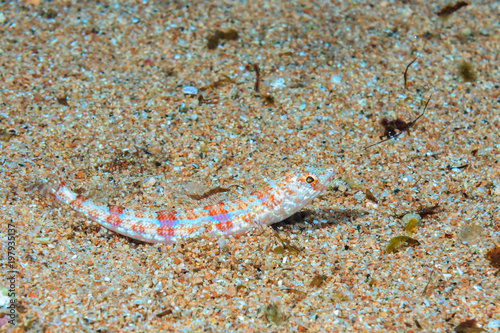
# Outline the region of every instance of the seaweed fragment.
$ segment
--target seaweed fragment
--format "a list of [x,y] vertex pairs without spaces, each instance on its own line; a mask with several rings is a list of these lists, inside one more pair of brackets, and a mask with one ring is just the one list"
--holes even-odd
[[58,13],[56,10],[52,8],[48,8],[47,10],[43,9],[41,10],[39,14],[44,18],[49,19],[53,19],[57,17]]
[[441,205],[435,205],[427,207],[421,209],[416,212],[416,214],[420,215],[420,216],[422,219],[428,216],[437,214],[438,213],[441,211],[440,206]]
[[407,125],[398,133],[393,135],[394,136],[389,135],[387,139],[382,140],[376,143],[370,145],[364,148],[364,150],[366,150],[374,146],[390,140],[392,139],[396,139],[398,137],[416,123],[425,113],[432,96],[432,94],[431,94],[425,105],[424,109],[420,115],[416,118],[410,122],[405,124]]
[[458,169],[463,169],[468,167],[470,165],[468,164],[462,164],[464,165],[456,166],[456,167],[449,165],[447,166],[447,170]]
[[234,29],[228,29],[223,35],[223,39],[230,41],[238,40],[239,36],[239,33]]
[[408,71],[410,67],[419,57],[425,46],[425,42],[421,50],[417,53],[416,57],[408,64],[403,74],[404,82],[404,88],[407,89],[408,89],[408,81],[407,79]]
[[273,249],[273,252],[277,254],[283,254],[287,251],[291,253],[292,254],[296,254],[301,252],[302,250],[292,245],[291,245],[289,241],[285,239],[282,239],[276,231],[274,233],[275,237],[279,240],[282,245],[277,247]]
[[66,106],[70,106],[67,99],[67,96],[63,96],[59,97],[56,97],[57,102],[61,105]]
[[281,289],[285,292],[293,295],[293,300],[297,302],[303,300],[307,295],[307,293],[303,291],[295,289],[289,288],[284,288],[286,289]]
[[454,331],[458,333],[466,333],[481,332],[485,331],[485,330],[477,326],[477,321],[474,319],[470,319],[462,322],[454,328]]
[[165,310],[157,314],[156,313],[156,317],[160,318],[173,313],[172,309],[169,309]]
[[255,64],[249,64],[245,65],[245,69],[250,72],[253,71],[256,73],[256,77],[254,87],[255,95],[256,97],[260,97],[263,101],[264,104],[271,106],[275,106],[275,97],[270,94],[264,92],[260,93],[261,73],[259,66],[257,63],[253,63]]
[[248,294],[250,290],[247,286],[242,284],[238,284],[236,287],[236,293],[239,293],[241,290],[243,294],[246,295]]
[[10,138],[17,135],[15,130],[13,129],[6,129],[2,128],[1,130],[0,128],[0,141],[7,142],[11,139]]
[[500,246],[496,244],[495,244],[494,248],[490,249],[488,252],[485,257],[490,261],[491,266],[492,266],[498,270],[497,274],[499,274],[500,272]]
[[437,12],[437,15],[440,17],[447,17],[449,16],[463,7],[467,6],[470,4],[468,2],[464,1],[459,1],[454,4],[450,4],[444,7]]
[[223,76],[214,82],[202,87],[198,90],[203,91],[210,89],[218,88],[223,86],[227,84],[239,84],[234,80],[229,77],[230,76],[224,75]]
[[259,93],[260,83],[260,71],[259,67],[257,63],[255,63],[250,65],[250,64],[245,66],[245,69],[248,71],[255,71],[256,75],[256,81],[254,87],[255,92]]
[[421,243],[417,240],[408,236],[397,236],[392,238],[389,242],[388,246],[386,248],[386,253],[394,253],[398,252],[401,248],[411,246],[417,246]]
[[454,312],[451,316],[445,319],[446,322],[448,322],[452,320],[456,315],[456,312]]
[[428,281],[422,293],[422,297],[423,296],[427,295],[428,289],[431,284],[432,279],[434,272],[435,271],[431,271],[431,273],[429,277]]
[[468,243],[472,243],[477,237],[481,236],[484,230],[484,228],[478,225],[472,224],[474,225],[469,225],[463,226],[460,230],[458,237],[463,241]]
[[407,75],[409,67],[417,60],[419,55],[417,55],[407,66],[404,72],[404,88],[406,89],[408,88],[407,81]]
[[309,285],[310,287],[314,287],[319,288],[323,285],[327,278],[327,276],[318,274],[314,276]]
[[207,46],[209,50],[213,50],[217,48],[221,40],[231,41],[236,40],[239,38],[239,33],[234,29],[229,29],[225,31],[220,30],[216,30],[213,35],[209,36],[207,40]]
[[421,223],[421,216],[417,214],[406,214],[402,219],[401,223],[402,223],[405,228],[405,231],[409,234],[411,234],[415,232],[420,225]]
[[217,32],[219,31],[216,31],[216,33],[208,38],[207,43],[207,47],[209,50],[213,50],[217,48],[220,40],[220,36]]
[[276,303],[273,303],[266,306],[263,311],[267,321],[270,323],[275,323],[273,324],[279,325],[282,323],[283,319],[283,315],[279,307]]
[[378,203],[378,201],[373,194],[369,189],[366,189],[365,191],[365,195],[367,199],[375,203]]
[[295,294],[298,298],[302,299],[307,296],[307,294],[306,292],[295,289],[290,288],[286,288],[282,290],[285,291],[285,292]]
[[460,77],[466,82],[475,82],[477,77],[473,66],[470,62],[464,61],[462,61],[458,66],[458,72]]
[[275,100],[274,96],[273,96],[269,94],[262,94],[261,97],[264,103],[264,104],[272,106],[276,105],[275,104]]
[[388,139],[395,137],[398,133],[397,131],[403,131],[408,125],[408,123],[403,120],[399,118],[397,118],[393,120],[389,120],[389,119],[384,117],[380,122],[384,129],[384,133],[380,138],[381,140],[384,136]]

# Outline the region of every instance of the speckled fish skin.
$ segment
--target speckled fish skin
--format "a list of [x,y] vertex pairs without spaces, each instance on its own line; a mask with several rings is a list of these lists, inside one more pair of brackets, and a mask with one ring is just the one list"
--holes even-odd
[[54,186],[45,186],[37,188],[39,192],[47,197],[62,202],[108,229],[131,238],[151,243],[174,243],[184,238],[191,238],[203,235],[219,236],[243,233],[255,225],[269,225],[281,221],[297,212],[319,195],[324,192],[327,186],[332,180],[334,173],[332,169],[303,168],[285,175],[273,181],[268,182],[263,190],[253,192],[248,196],[232,201],[223,202],[213,205],[198,208],[183,210],[170,210],[148,211],[127,209],[121,206],[97,204],[87,198],[72,191],[62,182]]

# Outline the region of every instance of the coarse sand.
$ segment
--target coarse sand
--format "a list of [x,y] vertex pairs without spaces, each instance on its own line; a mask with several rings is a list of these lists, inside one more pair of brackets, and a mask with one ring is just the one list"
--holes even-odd
[[[266,332],[471,332],[500,330],[500,162],[500,69],[500,1],[447,2],[443,1],[125,1],[24,0],[0,2],[0,142],[2,223],[0,228],[2,267],[0,329],[15,332]],[[99,201],[150,210],[192,207],[201,204],[186,197],[186,183],[209,187],[236,185],[216,200],[237,197],[292,168],[308,165],[334,167],[337,177],[324,194],[292,217],[271,227],[260,227],[237,237],[218,239],[202,238],[167,246],[141,243],[110,232],[75,212],[30,190],[34,183],[64,179],[72,190]],[[399,133],[397,138],[364,149]]]

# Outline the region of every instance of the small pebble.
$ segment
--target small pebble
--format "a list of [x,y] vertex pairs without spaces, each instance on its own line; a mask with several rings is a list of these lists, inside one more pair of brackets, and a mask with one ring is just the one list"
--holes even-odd
[[271,82],[271,86],[275,89],[280,89],[285,87],[285,80],[282,78],[277,78],[272,84]]
[[33,241],[33,243],[42,244],[48,244],[50,243],[50,239],[48,238],[34,238]]
[[150,177],[143,182],[143,187],[149,187],[153,186],[156,182],[156,179],[154,177]]
[[342,83],[342,78],[338,75],[333,75],[330,80],[333,83],[339,85]]
[[364,200],[366,196],[364,192],[362,191],[358,191],[357,193],[352,196],[357,200],[360,201]]
[[197,88],[190,86],[184,86],[182,90],[183,94],[188,95],[197,95],[198,93],[198,92]]
[[[421,223],[421,217],[419,214],[415,214],[409,213],[411,214],[406,214],[401,220],[401,224],[406,228],[410,222],[412,222],[414,227],[416,227],[420,225]],[[415,221],[414,223],[413,221]]]

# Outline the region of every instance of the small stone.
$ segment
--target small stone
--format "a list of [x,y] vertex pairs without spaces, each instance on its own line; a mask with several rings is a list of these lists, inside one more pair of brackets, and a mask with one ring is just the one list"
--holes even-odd
[[340,85],[342,81],[342,78],[338,75],[333,75],[331,78],[331,82],[335,84]]
[[10,299],[9,297],[4,295],[0,295],[0,307],[2,308],[6,308],[9,303],[10,303]]
[[236,287],[231,285],[232,286],[229,286],[227,290],[227,294],[232,297],[236,296],[237,292]]
[[402,218],[401,222],[402,226],[406,228],[410,222],[415,226],[419,226],[421,222],[421,216],[418,214],[407,214]]
[[271,85],[274,89],[281,89],[286,87],[285,82],[286,81],[282,78],[279,78],[272,82]]
[[495,196],[500,196],[500,186],[497,185],[493,185],[492,189],[491,190],[492,195]]
[[475,239],[482,235],[484,228],[479,225],[468,225],[461,227],[458,236],[463,242],[472,243],[473,243]]
[[357,201],[361,201],[364,200],[366,196],[364,192],[362,191],[358,191],[357,193],[353,195],[354,199],[359,200]]
[[184,86],[182,90],[183,94],[188,95],[197,95],[198,93],[197,88],[190,86]]
[[39,244],[43,244],[45,245],[50,243],[50,239],[48,238],[44,238],[38,237],[40,238],[35,238],[34,237],[33,242]]
[[194,285],[199,285],[203,284],[203,279],[200,277],[196,277],[192,279],[191,282]]
[[471,29],[467,28],[463,29],[462,28],[461,34],[464,36],[471,36],[472,34],[472,33]]
[[143,187],[149,187],[153,186],[156,182],[156,179],[154,177],[150,177],[143,182]]

